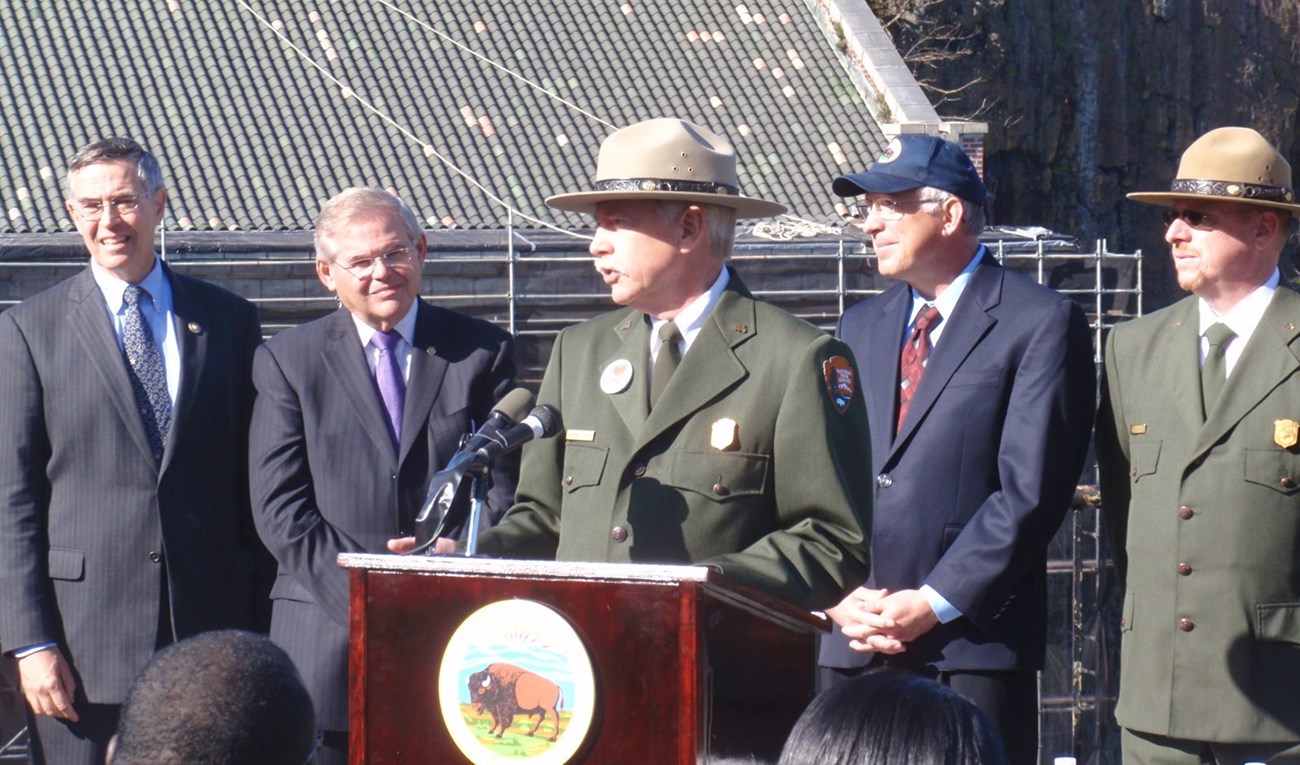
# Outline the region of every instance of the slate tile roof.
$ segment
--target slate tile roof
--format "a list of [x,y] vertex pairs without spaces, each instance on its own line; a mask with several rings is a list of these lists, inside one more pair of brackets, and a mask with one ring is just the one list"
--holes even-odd
[[527,216],[567,227],[583,227],[582,216],[552,212],[542,201],[549,194],[588,187],[599,141],[615,127],[653,116],[689,118],[729,136],[740,152],[742,192],[787,203],[799,217],[837,223],[828,186],[834,173],[864,167],[882,146],[881,133],[814,20],[809,0],[680,1],[618,0],[314,0],[6,0],[0,11],[0,233],[71,230],[61,191],[66,160],[76,148],[95,138],[130,134],[159,155],[172,196],[166,226],[175,229],[306,230],[323,200],[348,184],[373,184],[395,189],[435,228],[493,229],[507,225],[506,204]]

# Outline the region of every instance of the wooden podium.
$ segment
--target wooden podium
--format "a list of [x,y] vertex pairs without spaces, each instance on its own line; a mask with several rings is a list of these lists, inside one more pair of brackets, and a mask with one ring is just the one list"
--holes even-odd
[[[827,629],[825,620],[744,587],[705,567],[417,557],[343,554],[338,562],[350,571],[350,744],[352,764],[474,762],[458,746],[440,709],[439,673],[450,642],[458,644],[457,629],[482,606],[505,601],[505,609],[521,600],[542,604],[563,617],[585,647],[595,683],[590,726],[575,754],[552,762],[664,765],[690,765],[749,755],[774,763],[789,730],[813,696],[818,634]],[[520,713],[515,722],[526,730],[535,718]],[[486,713],[465,703],[466,722],[475,716]],[[582,732],[563,730],[557,715],[556,735]]]

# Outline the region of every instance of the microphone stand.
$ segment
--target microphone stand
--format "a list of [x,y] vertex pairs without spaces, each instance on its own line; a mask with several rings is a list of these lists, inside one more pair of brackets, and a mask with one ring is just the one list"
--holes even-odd
[[468,514],[465,551],[464,557],[476,557],[480,525],[483,509],[486,505],[488,492],[491,485],[491,480],[486,463],[472,469],[468,474],[471,479],[470,508]]

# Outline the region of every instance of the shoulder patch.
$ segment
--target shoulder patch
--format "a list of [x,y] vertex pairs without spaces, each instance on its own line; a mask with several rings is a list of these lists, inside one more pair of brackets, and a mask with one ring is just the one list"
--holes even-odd
[[854,369],[846,357],[837,355],[826,359],[823,363],[823,376],[827,393],[839,414],[845,413],[850,406],[854,397],[856,386]]

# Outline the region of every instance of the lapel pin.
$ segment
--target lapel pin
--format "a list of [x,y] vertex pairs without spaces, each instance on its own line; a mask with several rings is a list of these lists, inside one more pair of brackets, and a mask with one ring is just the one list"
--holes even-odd
[[733,331],[737,333],[747,333],[748,329],[747,325],[743,323],[736,323],[733,327]]
[[1285,324],[1285,328],[1289,331],[1293,331],[1296,329],[1296,325],[1290,321]]
[[190,333],[197,335],[202,333],[202,326],[198,322],[192,321],[187,324],[187,328]]
[[605,367],[600,378],[600,388],[605,393],[611,395],[623,392],[629,387],[633,378],[634,370],[631,362],[626,359],[617,359]]

